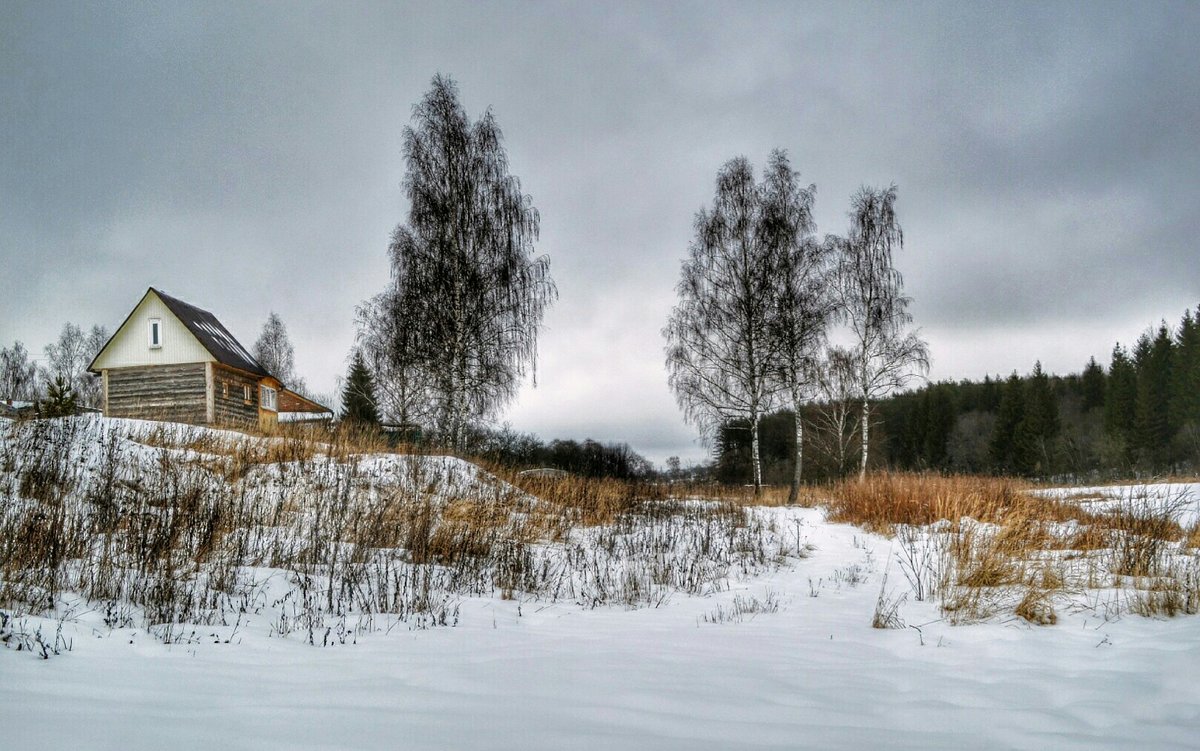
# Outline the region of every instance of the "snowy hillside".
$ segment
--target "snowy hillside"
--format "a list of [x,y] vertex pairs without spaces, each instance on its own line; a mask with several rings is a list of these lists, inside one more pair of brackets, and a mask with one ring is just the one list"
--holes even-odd
[[[1192,746],[1200,719],[1200,619],[1132,616],[1145,577],[1118,577],[1061,587],[1046,595],[1056,625],[1042,627],[1012,611],[1028,584],[989,587],[974,620],[952,616],[947,604],[961,599],[967,569],[924,579],[912,562],[970,539],[998,539],[1000,526],[963,522],[883,536],[829,521],[823,508],[740,508],[712,502],[657,500],[629,506],[603,524],[584,524],[576,511],[533,498],[471,465],[454,459],[366,454],[137,422],[82,419],[0,427],[0,525],[8,650],[0,650],[0,728],[13,748],[672,748],[1180,748]],[[19,565],[33,538],[61,543],[53,567]],[[1103,550],[1058,550],[1064,577],[1082,560],[1108,561]],[[1180,541],[1160,553],[1172,567],[1192,555]],[[1083,506],[1121,491],[1091,488]],[[1129,500],[1183,496],[1158,490]],[[1064,534],[1078,534],[1078,520],[1060,522]],[[938,567],[967,566],[948,554]]]

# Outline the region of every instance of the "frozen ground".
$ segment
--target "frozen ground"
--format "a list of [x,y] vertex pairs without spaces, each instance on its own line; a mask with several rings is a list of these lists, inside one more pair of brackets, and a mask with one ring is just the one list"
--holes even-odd
[[1041,491],[1044,495],[1071,499],[1092,510],[1113,510],[1133,508],[1170,509],[1172,514],[1183,527],[1190,527],[1200,522],[1200,483],[1137,483],[1133,484],[1059,488]]
[[[1017,619],[956,628],[943,624],[932,604],[907,602],[900,612],[916,629],[872,630],[870,620],[890,553],[888,540],[824,521],[820,509],[768,510],[815,545],[811,557],[708,598],[676,596],[659,608],[632,610],[482,599],[466,600],[455,628],[368,633],[352,645],[322,648],[268,636],[269,628],[251,618],[226,645],[210,637],[168,647],[135,628],[91,634],[85,626],[70,626],[73,652],[44,662],[13,651],[0,652],[0,740],[10,749],[334,748],[626,748],[647,749],[746,748],[1200,748],[1200,618],[1107,621],[1087,612],[1064,613],[1056,627],[1032,627]],[[732,611],[735,599],[778,603],[778,610],[715,623],[717,611]],[[203,634],[230,637],[231,628],[206,629]],[[904,585],[893,564],[888,587]]]

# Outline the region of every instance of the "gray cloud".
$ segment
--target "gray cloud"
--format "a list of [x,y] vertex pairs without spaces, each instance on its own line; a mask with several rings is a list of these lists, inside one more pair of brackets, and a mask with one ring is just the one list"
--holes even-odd
[[468,110],[492,107],[505,131],[511,164],[543,215],[542,251],[550,253],[563,299],[547,318],[538,390],[528,389],[506,419],[543,435],[626,439],[655,458],[702,455],[666,390],[659,335],[696,210],[711,198],[715,170],[737,153],[761,164],[772,147],[787,148],[806,179],[818,185],[817,218],[822,232],[843,232],[848,195],[860,184],[898,182],[907,246],[900,259],[918,320],[933,344],[936,378],[1028,369],[1040,357],[1050,370],[1070,371],[1161,317],[1173,319],[1200,298],[1192,217],[1200,200],[1200,60],[1194,53],[1200,12],[1194,4],[976,6],[952,3],[909,6],[778,4],[525,5],[168,5],[16,3],[0,8],[0,337],[43,347],[66,319],[115,326],[142,290],[152,283],[214,310],[244,339],[252,339],[271,308],[280,312],[296,339],[298,368],[320,389],[331,390],[352,341],[353,306],[384,284],[386,236],[404,213],[400,132],[434,71],[458,77]]

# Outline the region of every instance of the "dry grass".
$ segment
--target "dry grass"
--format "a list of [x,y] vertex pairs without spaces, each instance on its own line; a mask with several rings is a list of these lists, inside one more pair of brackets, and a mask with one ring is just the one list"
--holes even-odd
[[955,475],[895,473],[877,473],[860,480],[856,479],[835,483],[828,489],[830,518],[834,521],[851,523],[882,534],[891,535],[898,524],[924,526],[942,520],[956,521],[965,517],[984,522],[1001,523],[1018,518],[1047,521],[1061,521],[1079,517],[1079,508],[1073,504],[1046,499],[1035,499],[1028,492],[1030,485],[1014,479]]
[[829,515],[832,520],[850,523],[896,538],[898,545],[895,555],[918,600],[935,599],[952,623],[970,622],[1013,613],[1038,626],[1057,622],[1053,600],[1105,587],[1126,593],[1124,612],[1148,615],[1170,615],[1195,612],[1200,602],[1200,558],[1192,551],[1200,541],[1199,524],[1185,530],[1177,521],[1187,500],[1184,496],[1158,498],[1146,487],[1117,501],[1091,493],[1052,498],[1034,494],[1032,485],[1010,479],[919,474],[884,473],[834,484],[829,490]]
[[[102,420],[68,419],[13,424],[0,433],[0,596],[0,608],[41,616],[62,611],[65,598],[80,598],[114,627],[142,624],[164,642],[182,639],[179,624],[223,624],[249,612],[274,612],[273,635],[299,635],[312,644],[349,643],[366,631],[381,630],[376,615],[416,628],[454,624],[461,597],[486,596],[633,607],[659,604],[673,592],[702,594],[722,589],[727,578],[774,569],[790,551],[783,532],[736,503],[673,499],[666,486],[577,478],[523,478],[506,471],[514,486],[452,460],[379,454],[386,445],[378,435],[313,431],[261,437],[182,426],[141,426]],[[269,594],[261,570],[286,574],[286,593]]]

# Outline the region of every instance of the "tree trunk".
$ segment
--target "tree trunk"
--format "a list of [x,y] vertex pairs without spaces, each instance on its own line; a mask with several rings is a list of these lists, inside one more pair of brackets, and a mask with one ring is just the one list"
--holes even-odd
[[869,436],[869,400],[864,398],[862,404],[862,414],[861,435],[862,439],[861,450],[861,457],[860,480],[865,478],[868,464]]
[[762,478],[760,454],[759,426],[760,422],[760,416],[758,412],[755,412],[752,417],[752,453],[753,475],[754,493],[757,498],[761,494],[762,486]]
[[793,396],[794,422],[796,445],[794,459],[794,471],[787,501],[787,505],[795,505],[798,501],[799,491],[802,479],[803,435],[803,424],[801,399],[797,396]]

